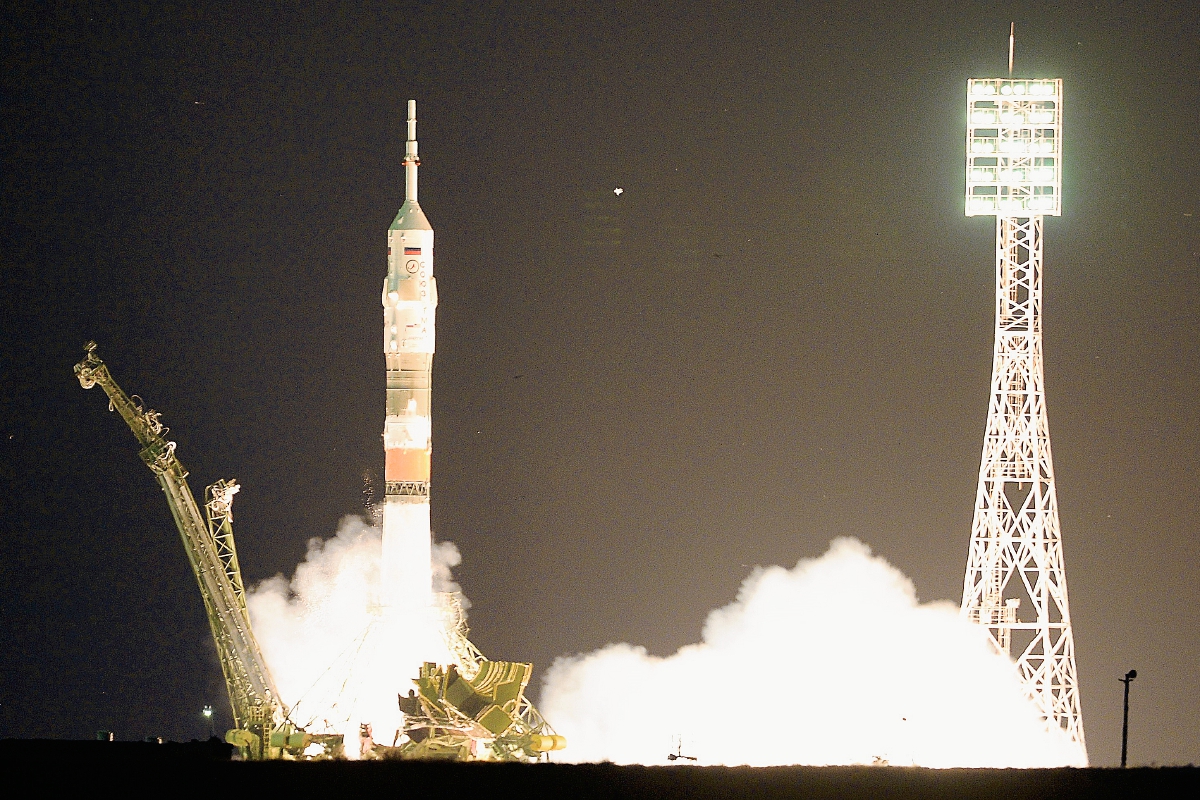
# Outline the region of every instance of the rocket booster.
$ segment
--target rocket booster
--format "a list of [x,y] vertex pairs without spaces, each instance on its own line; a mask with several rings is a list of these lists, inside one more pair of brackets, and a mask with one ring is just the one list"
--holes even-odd
[[388,231],[388,270],[382,293],[386,374],[386,405],[383,437],[385,453],[384,559],[385,578],[396,602],[410,600],[427,603],[432,588],[429,501],[431,453],[431,374],[435,337],[436,286],[433,275],[433,230],[418,203],[417,190],[418,151],[416,132],[416,101],[409,100],[406,149],[403,165],[405,170],[405,200]]

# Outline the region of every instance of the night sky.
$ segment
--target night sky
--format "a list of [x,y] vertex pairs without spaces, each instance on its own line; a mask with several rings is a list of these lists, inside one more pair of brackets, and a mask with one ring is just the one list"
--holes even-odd
[[198,591],[167,507],[129,432],[98,389],[84,393],[70,371],[92,338],[120,384],[162,413],[197,493],[218,478],[237,477],[236,539],[247,584],[296,568],[311,537],[332,537],[341,516],[362,512],[364,473],[381,486],[384,385],[380,301],[388,226],[403,196],[404,101],[418,99],[422,205],[436,231],[439,299],[434,388],[433,531],[459,546],[474,642],[490,657],[533,661],[540,674],[555,657],[627,640],[662,656],[698,639],[707,612],[730,601],[752,567],[820,555],[834,536],[856,535],[913,579],[921,600],[960,598],[987,406],[994,309],[994,221],[963,216],[964,81],[1004,74],[1009,20],[1017,21],[1016,77],[1062,77],[1065,95],[1064,216],[1046,219],[1046,384],[1086,732],[1093,765],[1119,760],[1121,675],[1132,667],[1131,764],[1200,762],[1200,568],[1197,563],[1200,360],[1200,17],[1192,3],[655,3],[542,5],[446,3],[179,4],[9,3],[0,19],[3,145],[0,229],[0,737],[206,737],[205,703],[228,725],[228,704]]

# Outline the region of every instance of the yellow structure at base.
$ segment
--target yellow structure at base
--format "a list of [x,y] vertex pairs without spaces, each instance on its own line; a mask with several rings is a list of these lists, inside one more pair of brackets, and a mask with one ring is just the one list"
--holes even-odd
[[398,700],[406,720],[402,744],[380,756],[414,759],[525,761],[539,760],[545,753],[565,748],[567,740],[553,731],[523,694],[532,673],[532,665],[527,663],[479,660],[470,665],[476,672],[469,678],[455,665],[443,667],[433,663],[424,664],[414,682],[416,689]]

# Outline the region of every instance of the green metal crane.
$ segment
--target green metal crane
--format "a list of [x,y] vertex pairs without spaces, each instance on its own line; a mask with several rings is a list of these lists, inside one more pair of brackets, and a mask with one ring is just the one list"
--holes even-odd
[[340,754],[342,736],[326,734],[311,735],[295,728],[291,722],[252,631],[232,530],[232,499],[240,487],[232,480],[220,480],[206,488],[206,516],[202,516],[186,480],[188,474],[176,455],[176,443],[165,438],[168,429],[160,422],[160,414],[144,407],[137,395],[129,396],[114,381],[107,367],[96,354],[96,342],[85,344],[86,357],[73,368],[84,389],[99,385],[110,398],[110,410],[116,410],[134,433],[141,448],[139,455],[153,473],[165,494],[201,592],[227,686],[235,727],[226,734],[226,741],[239,747],[244,758],[252,759],[300,757],[312,743],[318,743],[328,755]]

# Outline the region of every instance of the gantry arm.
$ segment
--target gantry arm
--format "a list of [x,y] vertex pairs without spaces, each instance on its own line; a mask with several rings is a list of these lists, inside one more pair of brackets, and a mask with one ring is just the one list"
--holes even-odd
[[221,481],[208,488],[207,519],[202,516],[186,480],[187,472],[175,454],[176,443],[165,439],[166,430],[155,411],[144,408],[137,395],[129,396],[116,384],[104,363],[97,357],[95,342],[85,344],[86,356],[73,370],[84,388],[100,385],[110,399],[110,408],[117,410],[133,432],[141,448],[140,455],[153,472],[167,498],[202,595],[228,689],[235,725],[234,737],[253,759],[263,757],[270,744],[270,733],[284,723],[287,714],[253,634],[246,607],[244,590],[233,542],[231,502],[238,485],[232,481]]

